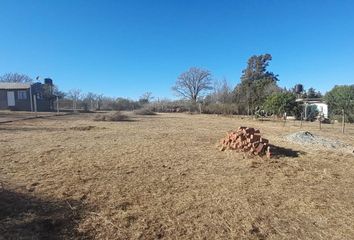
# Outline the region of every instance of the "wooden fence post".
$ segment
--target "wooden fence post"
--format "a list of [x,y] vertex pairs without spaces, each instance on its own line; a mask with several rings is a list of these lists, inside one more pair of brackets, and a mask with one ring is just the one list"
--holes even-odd
[[342,131],[343,135],[345,131],[345,113],[343,108],[342,110]]
[[56,102],[57,114],[59,114],[59,98],[60,97],[56,96]]

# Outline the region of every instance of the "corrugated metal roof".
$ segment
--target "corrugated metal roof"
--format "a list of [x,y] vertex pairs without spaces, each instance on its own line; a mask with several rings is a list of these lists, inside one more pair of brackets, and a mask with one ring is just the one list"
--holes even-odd
[[0,82],[0,89],[26,89],[30,88],[31,84],[29,83],[16,83],[4,82]]

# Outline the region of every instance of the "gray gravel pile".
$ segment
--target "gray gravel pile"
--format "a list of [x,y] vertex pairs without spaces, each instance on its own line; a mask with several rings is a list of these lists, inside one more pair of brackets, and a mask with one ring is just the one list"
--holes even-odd
[[346,152],[350,152],[353,153],[353,147],[340,141],[326,138],[313,134],[307,131],[301,131],[294,133],[290,134],[285,137],[288,141],[299,144],[304,145],[311,145],[314,147],[320,147],[335,150],[342,150]]

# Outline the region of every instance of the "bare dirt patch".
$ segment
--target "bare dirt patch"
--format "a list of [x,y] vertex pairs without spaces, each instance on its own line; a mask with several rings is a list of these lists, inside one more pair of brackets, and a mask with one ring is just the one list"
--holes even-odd
[[[284,136],[301,130],[298,123],[257,122],[246,118],[221,117],[210,115],[160,114],[153,117],[140,116],[129,122],[95,122],[91,113],[47,119],[36,119],[0,125],[0,180],[3,184],[0,198],[7,204],[0,204],[0,236],[16,239],[20,233],[30,239],[60,238],[65,239],[209,239],[350,239],[354,234],[354,157],[349,154],[318,149],[313,149],[287,141]],[[255,157],[251,158],[243,154],[232,151],[220,152],[216,146],[224,133],[243,125],[259,128],[264,136],[276,146],[281,154],[278,158],[268,160]],[[346,135],[338,134],[338,125],[325,125],[319,132],[317,124],[304,123],[302,130],[340,141],[347,144],[354,142],[354,127],[349,124]],[[64,131],[76,126],[96,126],[91,131]],[[18,209],[25,201],[27,206],[14,211],[14,217],[8,209]],[[38,224],[22,224],[27,221]]]
[[[38,113],[30,112],[16,111],[4,110],[0,110],[0,124],[3,123],[18,121],[26,120],[35,118],[52,117],[56,115],[57,115],[57,113],[51,112],[36,112]],[[64,115],[62,112],[61,115]]]

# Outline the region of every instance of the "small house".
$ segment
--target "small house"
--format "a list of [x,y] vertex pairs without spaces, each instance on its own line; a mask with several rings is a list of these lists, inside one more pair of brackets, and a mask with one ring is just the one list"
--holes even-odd
[[[304,118],[307,119],[312,117],[310,116],[308,116],[308,111],[309,107],[313,107],[316,109],[317,113],[319,116],[323,116],[324,118],[328,118],[328,105],[320,98],[307,98],[301,99],[303,98],[299,98],[295,101],[298,102],[303,103],[304,107]],[[311,116],[314,117],[319,117],[317,116]]]
[[324,118],[328,118],[328,105],[326,103],[320,102],[315,102],[310,104],[316,106],[319,113],[319,114],[323,115]]
[[33,83],[24,83],[4,82],[0,82],[0,110],[4,110],[31,111],[54,111],[54,100],[55,98],[53,94],[53,84],[51,79],[46,78],[44,84],[39,82]]

